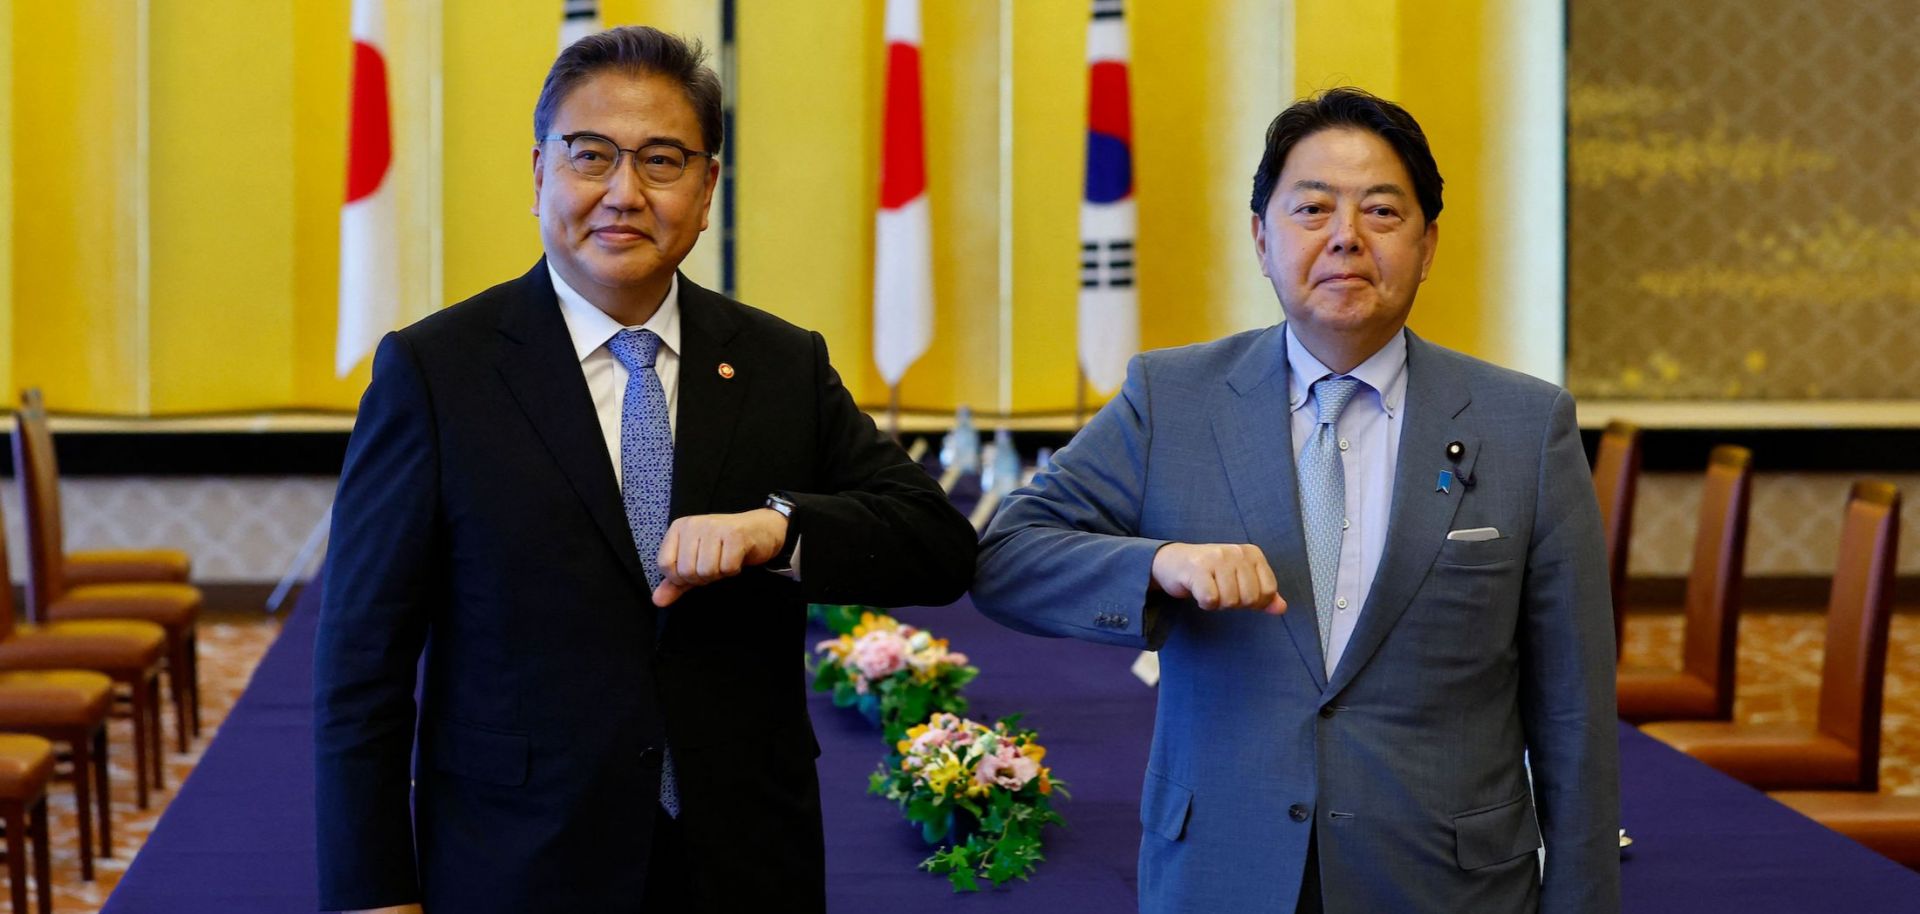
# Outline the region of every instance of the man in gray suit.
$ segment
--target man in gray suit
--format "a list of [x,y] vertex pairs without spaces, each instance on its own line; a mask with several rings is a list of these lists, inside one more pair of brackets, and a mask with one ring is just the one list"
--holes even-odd
[[1253,186],[1254,250],[1286,313],[1285,324],[1134,359],[1122,390],[1031,485],[1009,497],[985,536],[974,593],[982,612],[1023,632],[1159,650],[1162,674],[1156,728],[1142,795],[1139,885],[1142,912],[1593,912],[1618,910],[1618,795],[1611,618],[1598,512],[1569,394],[1553,385],[1429,344],[1403,328],[1437,246],[1442,181],[1419,125],[1403,108],[1354,89],[1338,89],[1295,103],[1274,120]]

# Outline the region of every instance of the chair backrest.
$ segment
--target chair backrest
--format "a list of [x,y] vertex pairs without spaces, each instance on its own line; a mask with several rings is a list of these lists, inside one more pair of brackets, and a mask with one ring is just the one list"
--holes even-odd
[[[13,636],[16,626],[16,607],[13,588],[9,580],[4,586],[0,586],[0,641],[5,641]],[[0,508],[0,569],[10,568],[4,520],[4,510]]]
[[1682,666],[1689,674],[1713,685],[1717,720],[1731,720],[1733,708],[1739,612],[1748,526],[1751,482],[1751,453],[1746,448],[1724,445],[1712,450],[1703,487],[1686,595]]
[[1640,447],[1640,429],[1632,424],[1616,420],[1609,423],[1600,438],[1593,468],[1593,482],[1601,513],[1608,568],[1608,576],[1615,618],[1616,652],[1620,650],[1624,641],[1625,623],[1624,611],[1628,561],[1628,551],[1634,503],[1641,460]]
[[1876,791],[1887,645],[1898,538],[1900,494],[1896,487],[1882,482],[1862,481],[1854,484],[1848,501],[1827,613],[1827,627],[1817,727],[1823,732],[1857,749],[1860,761],[1860,789]]
[[20,483],[28,553],[27,612],[31,621],[44,622],[47,609],[64,591],[64,540],[61,521],[58,472],[53,443],[40,390],[31,388],[23,392],[21,408],[16,412],[13,445],[15,471]]

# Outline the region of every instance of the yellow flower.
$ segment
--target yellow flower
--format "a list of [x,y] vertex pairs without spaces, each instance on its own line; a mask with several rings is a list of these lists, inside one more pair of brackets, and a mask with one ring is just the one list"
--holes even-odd
[[891,631],[896,630],[901,626],[898,621],[887,615],[868,612],[863,612],[860,621],[849,634],[843,637],[848,639],[849,648],[853,641],[873,631]]
[[1037,762],[1043,760],[1046,754],[1045,748],[1036,743],[1026,743],[1020,747],[1020,753],[1024,756]]
[[964,773],[959,761],[950,755],[936,764],[928,767],[922,774],[929,789],[936,793],[945,794],[949,786]]

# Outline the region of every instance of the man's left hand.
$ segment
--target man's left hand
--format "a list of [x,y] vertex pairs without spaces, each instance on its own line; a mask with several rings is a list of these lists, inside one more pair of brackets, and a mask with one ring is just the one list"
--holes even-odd
[[652,593],[653,604],[662,607],[670,605],[690,589],[740,574],[744,569],[764,564],[778,555],[787,540],[788,518],[773,509],[762,508],[742,513],[686,516],[673,521],[662,542],[657,562],[664,580]]

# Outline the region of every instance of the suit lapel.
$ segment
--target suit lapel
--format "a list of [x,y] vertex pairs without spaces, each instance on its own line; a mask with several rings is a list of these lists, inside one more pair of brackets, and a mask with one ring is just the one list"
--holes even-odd
[[649,590],[628,525],[606,444],[544,260],[516,283],[520,294],[502,317],[499,330],[509,343],[501,348],[497,368],[514,399],[621,562],[643,593]]
[[[732,310],[736,305],[680,276],[681,340],[672,509],[672,517],[713,512],[712,497],[750,386],[754,381],[756,366],[744,359],[733,341],[740,325]],[[726,506],[735,511],[741,506]]]
[[1325,687],[1324,663],[1312,603],[1312,591],[1298,501],[1287,384],[1288,369],[1283,326],[1275,326],[1264,333],[1230,370],[1227,382],[1231,392],[1222,411],[1214,415],[1213,430],[1240,516],[1252,543],[1271,543],[1277,548],[1267,553],[1283,597],[1289,601],[1289,610],[1281,617],[1299,655],[1317,686]]
[[[1458,418],[1472,399],[1464,381],[1434,348],[1408,331],[1405,425],[1401,433],[1385,549],[1358,622],[1327,687],[1328,695],[1338,694],[1371,658],[1408,606],[1442,546],[1453,517],[1469,487],[1456,480],[1443,492],[1438,484],[1441,470],[1453,470],[1459,479],[1470,479],[1479,441]],[[1444,449],[1452,441],[1462,441],[1467,452],[1457,467],[1448,461]]]

